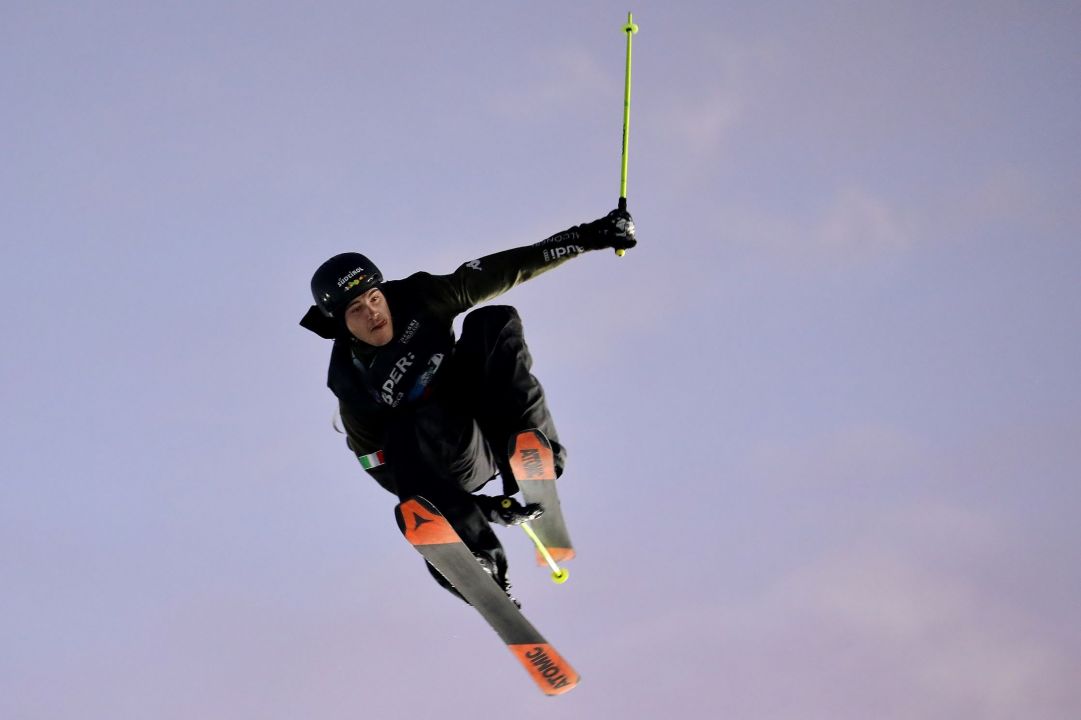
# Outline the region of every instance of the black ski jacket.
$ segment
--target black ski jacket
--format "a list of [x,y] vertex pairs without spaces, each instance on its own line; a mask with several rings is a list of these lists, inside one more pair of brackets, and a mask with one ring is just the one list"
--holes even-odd
[[[380,287],[386,298],[394,329],[393,339],[382,347],[373,347],[353,337],[339,320],[326,318],[313,305],[299,324],[333,342],[327,384],[337,397],[349,447],[360,458],[382,448],[389,423],[397,422],[427,402],[438,385],[440,368],[449,358],[455,342],[452,326],[455,316],[585,252],[575,228],[533,245],[507,250],[466,262],[451,274],[439,276],[420,271],[404,279],[384,282]],[[382,487],[397,494],[392,463],[367,470]]]

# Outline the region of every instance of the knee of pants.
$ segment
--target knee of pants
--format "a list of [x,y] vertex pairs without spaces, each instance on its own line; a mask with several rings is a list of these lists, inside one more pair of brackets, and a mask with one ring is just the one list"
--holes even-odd
[[490,305],[472,311],[466,315],[463,321],[462,337],[466,337],[466,333],[482,331],[486,329],[498,331],[507,325],[513,322],[521,323],[520,315],[514,307],[507,305]]

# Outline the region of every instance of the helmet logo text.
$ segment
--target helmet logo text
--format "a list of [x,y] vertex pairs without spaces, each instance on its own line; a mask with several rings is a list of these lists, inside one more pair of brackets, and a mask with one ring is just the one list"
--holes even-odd
[[[365,268],[361,267],[353,270],[344,276],[338,279],[337,285],[340,288],[347,285],[347,289],[354,287],[365,279],[366,275],[361,275],[357,279],[357,275],[365,272]],[[355,282],[349,282],[355,278],[356,278]]]

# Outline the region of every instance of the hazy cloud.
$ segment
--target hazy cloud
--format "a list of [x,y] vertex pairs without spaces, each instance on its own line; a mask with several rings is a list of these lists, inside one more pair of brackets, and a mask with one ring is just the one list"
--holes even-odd
[[[1071,679],[1081,667],[1057,639],[1054,629],[1029,611],[996,594],[995,585],[982,582],[977,569],[990,561],[1002,540],[990,518],[959,508],[934,505],[884,517],[877,531],[796,571],[772,590],[765,604],[769,616],[787,618],[802,647],[829,647],[833,656],[818,658],[820,682],[839,671],[863,676],[851,689],[850,707],[864,709],[843,716],[860,718],[879,703],[890,706],[889,717],[982,717],[987,718],[1066,717],[1081,697]],[[968,570],[948,572],[950,565]]]
[[593,54],[581,48],[565,48],[544,57],[543,61],[546,68],[540,79],[530,85],[518,86],[494,94],[490,101],[491,109],[498,114],[512,118],[525,118],[558,110],[565,111],[576,102],[609,89],[614,81],[601,65]]
[[740,119],[743,108],[741,100],[735,93],[725,89],[715,89],[704,97],[687,98],[665,111],[665,124],[674,132],[674,136],[682,141],[686,150],[692,151],[699,158],[712,155],[721,149],[730,132]]
[[781,216],[746,208],[728,209],[724,213],[727,230],[734,243],[751,256],[767,256],[772,260],[795,266],[816,266],[822,263],[844,266],[872,262],[900,255],[909,250],[915,239],[911,223],[905,213],[869,191],[855,186],[848,186],[836,191],[827,205],[820,205],[814,214],[803,222],[796,221],[791,214]]
[[777,55],[775,48],[767,44],[750,44],[729,38],[719,41],[715,38],[687,50],[688,55],[682,58],[689,86],[685,83],[657,86],[650,91],[659,96],[651,99],[663,109],[657,112],[657,124],[666,129],[667,151],[690,155],[697,164],[715,160],[739,125],[747,120],[759,87],[773,71]]
[[1081,701],[1075,681],[1081,664],[1047,619],[995,592],[995,584],[981,580],[980,567],[994,567],[994,555],[1006,538],[991,517],[946,504],[932,503],[880,515],[874,529],[808,561],[763,589],[761,595],[745,595],[667,615],[638,630],[633,644],[654,648],[696,640],[677,656],[685,658],[684,677],[675,668],[661,685],[689,707],[706,701],[689,693],[697,673],[710,672],[712,692],[708,704],[717,714],[732,718],[863,720],[868,717],[885,718],[1066,718]]

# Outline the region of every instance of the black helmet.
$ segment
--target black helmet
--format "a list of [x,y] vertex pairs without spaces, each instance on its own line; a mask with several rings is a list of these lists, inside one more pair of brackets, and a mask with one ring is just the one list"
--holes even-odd
[[368,258],[358,253],[342,253],[331,258],[322,264],[313,275],[311,282],[311,289],[316,306],[327,317],[340,319],[341,314],[352,300],[384,282],[379,270]]

